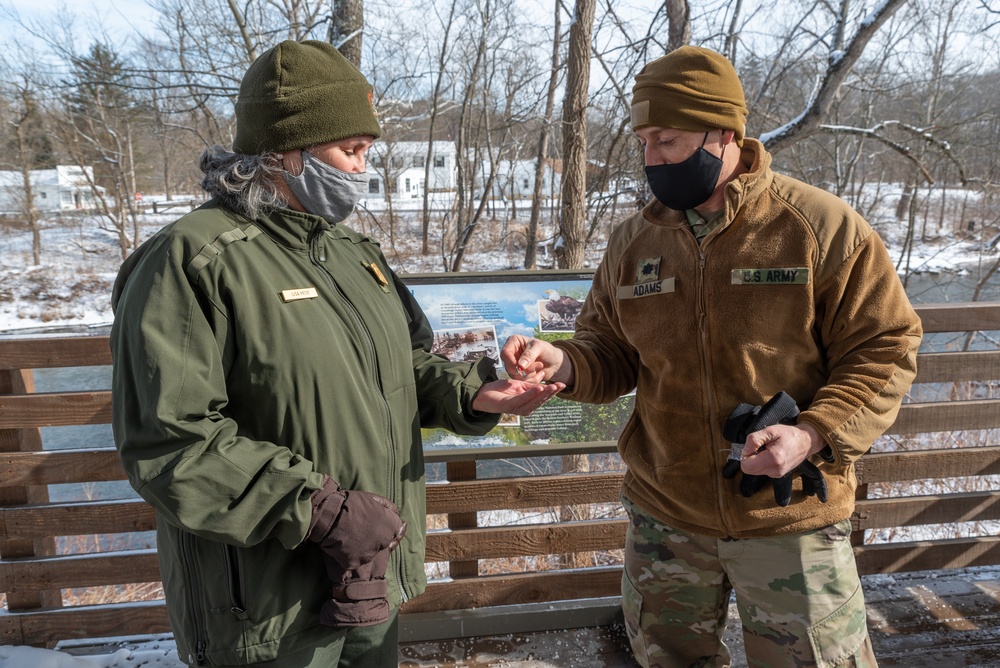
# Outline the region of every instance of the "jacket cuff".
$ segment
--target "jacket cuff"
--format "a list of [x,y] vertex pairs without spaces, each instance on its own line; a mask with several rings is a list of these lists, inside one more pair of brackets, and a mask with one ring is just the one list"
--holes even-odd
[[315,542],[321,542],[331,530],[337,519],[343,506],[344,494],[340,493],[340,486],[336,481],[324,474],[322,488],[314,491],[310,496],[310,500],[312,507],[312,515],[306,535],[306,539]]
[[589,366],[583,363],[581,354],[573,343],[571,339],[553,341],[552,345],[560,349],[565,353],[573,371],[573,383],[559,393],[558,398],[573,401],[595,403],[595,399],[589,398],[581,389],[594,387],[591,381]]
[[497,414],[476,411],[472,407],[474,398],[482,386],[486,383],[495,381],[499,379],[494,360],[488,357],[483,357],[472,364],[469,372],[463,382],[461,392],[461,400],[464,414],[471,421],[476,423],[480,428],[484,425],[489,424],[484,433],[496,426],[501,416]]

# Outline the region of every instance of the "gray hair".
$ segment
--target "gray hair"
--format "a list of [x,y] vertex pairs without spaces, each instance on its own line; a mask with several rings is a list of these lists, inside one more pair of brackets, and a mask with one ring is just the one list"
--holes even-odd
[[223,200],[225,204],[250,219],[254,219],[286,204],[275,184],[275,179],[280,177],[283,170],[279,156],[273,152],[259,155],[249,155],[232,152],[219,145],[212,145],[205,150],[199,159],[199,166],[204,175],[200,185],[206,192]]

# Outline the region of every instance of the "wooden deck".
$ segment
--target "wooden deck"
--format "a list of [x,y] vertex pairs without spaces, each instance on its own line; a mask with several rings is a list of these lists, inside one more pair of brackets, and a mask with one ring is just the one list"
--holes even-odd
[[[864,576],[870,631],[880,667],[935,668],[1000,668],[1000,567],[976,568]],[[401,644],[399,667],[404,668],[429,668],[433,666],[476,667],[573,668],[623,668],[636,666],[630,655],[623,627],[618,623],[607,626]],[[733,605],[726,637],[733,655],[732,668],[747,668],[740,637],[738,616]]]

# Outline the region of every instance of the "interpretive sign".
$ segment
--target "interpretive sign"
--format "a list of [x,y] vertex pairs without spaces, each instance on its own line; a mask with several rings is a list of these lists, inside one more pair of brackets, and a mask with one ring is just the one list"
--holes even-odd
[[[433,351],[455,361],[470,361],[486,355],[497,361],[500,374],[506,376],[499,362],[499,352],[509,336],[518,334],[550,341],[573,336],[575,320],[590,289],[592,274],[588,272],[512,273],[499,274],[464,274],[404,276],[403,279],[426,314],[435,333]],[[625,425],[633,407],[633,396],[629,395],[607,405],[582,404],[555,398],[528,417],[504,416],[499,425],[484,437],[462,437],[443,430],[424,430],[424,447],[461,447],[585,442],[615,440]]]

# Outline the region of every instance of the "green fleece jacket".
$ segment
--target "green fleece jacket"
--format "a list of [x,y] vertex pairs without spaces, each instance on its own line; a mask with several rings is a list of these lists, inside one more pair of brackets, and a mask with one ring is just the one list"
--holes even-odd
[[[915,356],[923,332],[884,246],[867,222],[838,197],[771,171],[769,155],[757,140],[747,139],[741,156],[749,171],[726,185],[726,208],[720,224],[698,245],[683,212],[670,210],[655,201],[615,230],[570,340],[555,342],[570,355],[576,383],[566,398],[603,404],[636,388],[635,410],[619,439],[619,450],[627,466],[623,494],[668,524],[686,531],[721,537],[758,537],[816,529],[849,517],[854,508],[854,462],[892,422],[915,374]],[[830,486],[827,504],[803,494],[797,479],[791,505],[779,508],[767,489],[746,500],[738,492],[739,478],[724,480],[720,474],[731,447],[722,434],[727,416],[741,403],[761,404],[782,389],[796,399],[802,411],[799,419],[815,426],[834,452],[833,463],[818,462]]]
[[328,474],[345,488],[375,492],[393,500],[410,528],[401,547],[393,552],[388,574],[390,606],[424,590],[424,467],[420,427],[441,427],[468,434],[483,434],[495,425],[499,416],[474,414],[470,402],[483,381],[495,378],[492,362],[452,363],[429,352],[433,331],[407,288],[392,274],[376,243],[342,225],[331,226],[318,217],[282,209],[250,222],[214,200],[155,234],[124,263],[113,290],[113,426],[117,449],[132,486],[157,510],[159,559],[171,623],[182,659],[196,665],[259,663],[333,641],[333,629],[319,625],[319,611],[330,590],[319,546],[304,541],[311,515],[310,495]]

